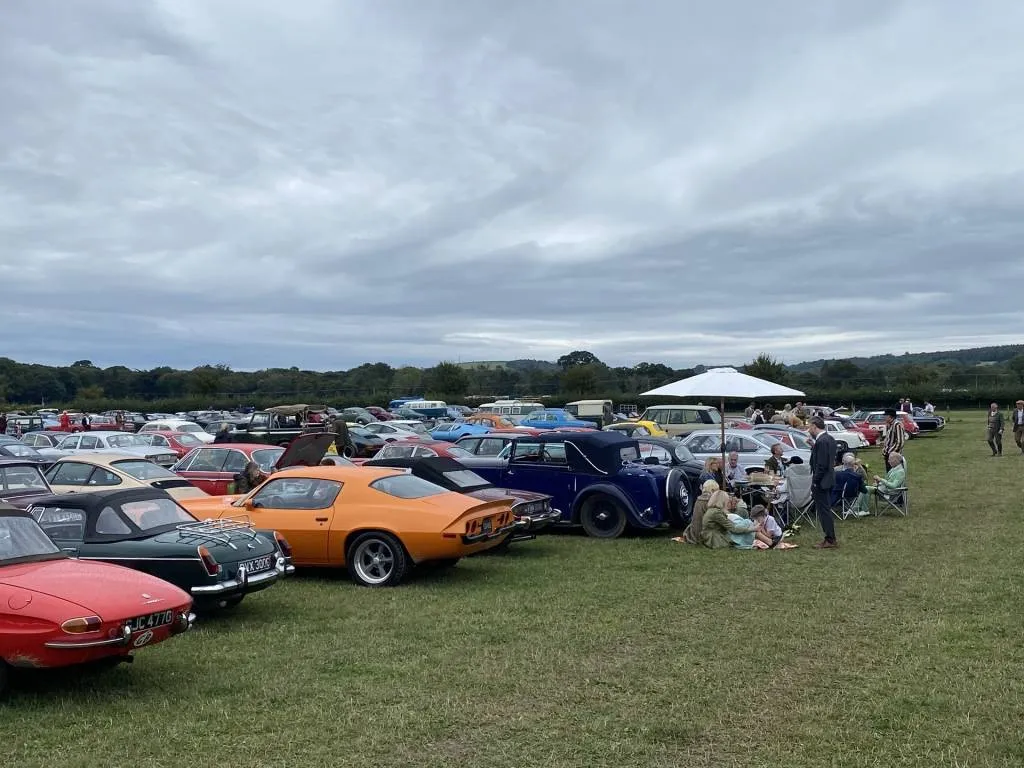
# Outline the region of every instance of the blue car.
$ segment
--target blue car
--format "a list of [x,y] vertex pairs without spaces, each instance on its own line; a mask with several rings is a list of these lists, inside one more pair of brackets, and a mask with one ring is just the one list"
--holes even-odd
[[580,428],[592,428],[596,429],[598,425],[594,422],[580,420],[564,409],[547,408],[531,412],[518,423],[522,426],[540,429]]
[[454,442],[463,437],[485,434],[489,431],[490,427],[483,425],[473,424],[461,421],[440,424],[429,432],[434,440]]
[[697,472],[687,473],[686,468],[661,463],[656,455],[642,458],[638,441],[613,432],[562,432],[552,431],[536,436],[525,435],[514,437],[502,456],[460,458],[460,462],[497,486],[552,495],[552,507],[562,510],[561,524],[580,525],[588,535],[597,538],[617,538],[629,528],[650,529],[664,526],[683,527],[688,523],[697,491],[695,487]]

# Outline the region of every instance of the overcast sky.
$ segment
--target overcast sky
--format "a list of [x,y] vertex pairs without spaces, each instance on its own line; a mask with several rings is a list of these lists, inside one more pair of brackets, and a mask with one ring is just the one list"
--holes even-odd
[[0,355],[57,365],[88,357],[99,365],[347,368],[365,361],[429,365],[441,359],[555,358],[573,349],[588,349],[607,362],[742,363],[763,351],[787,361],[1021,342],[1024,323],[1024,3],[950,0],[735,1],[489,0],[2,0],[0,15]]

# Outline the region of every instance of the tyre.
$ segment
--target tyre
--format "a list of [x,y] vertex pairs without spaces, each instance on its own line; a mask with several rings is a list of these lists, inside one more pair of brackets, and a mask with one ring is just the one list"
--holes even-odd
[[342,457],[350,459],[355,456],[355,451],[353,447],[347,444],[342,451]]
[[685,528],[691,513],[692,500],[683,471],[678,469],[673,469],[666,478],[666,499],[668,507],[668,521],[673,528]]
[[360,534],[353,539],[346,552],[346,562],[348,571],[353,580],[360,586],[375,587],[394,586],[400,583],[407,574],[410,566],[409,560],[401,543],[397,538],[386,532],[373,531]]
[[239,595],[228,598],[224,601],[223,609],[228,610],[236,608],[237,606],[241,604],[245,597],[245,595]]
[[587,535],[596,538],[616,538],[622,535],[627,525],[627,515],[626,510],[620,502],[612,497],[604,494],[598,494],[585,500],[580,511],[580,522]]

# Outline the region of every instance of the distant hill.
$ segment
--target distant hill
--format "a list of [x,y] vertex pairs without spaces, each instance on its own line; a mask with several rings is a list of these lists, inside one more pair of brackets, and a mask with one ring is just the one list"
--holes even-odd
[[538,370],[545,371],[553,371],[559,369],[556,364],[548,361],[528,359],[520,359],[509,361],[475,361],[459,363],[459,367],[466,369],[475,369],[482,368],[486,370],[501,370],[506,369],[520,371]]
[[[948,363],[960,366],[972,366],[987,363],[1002,363],[1024,353],[1024,344],[984,347],[922,353],[905,353],[901,355],[888,354],[869,357],[861,357],[847,358],[850,362],[861,368],[883,368],[911,364],[933,364]],[[836,359],[820,359],[786,366],[790,370],[796,372],[817,372],[827,362],[832,362]]]

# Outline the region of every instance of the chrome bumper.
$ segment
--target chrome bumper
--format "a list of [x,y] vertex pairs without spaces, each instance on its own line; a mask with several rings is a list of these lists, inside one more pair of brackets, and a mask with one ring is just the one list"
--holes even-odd
[[191,594],[198,597],[221,596],[236,593],[243,593],[254,587],[268,586],[276,581],[279,577],[295,573],[295,566],[286,563],[283,557],[278,556],[277,563],[273,569],[250,576],[243,568],[239,568],[240,576],[211,585],[194,586],[190,590]]
[[562,516],[562,510],[552,508],[548,512],[540,514],[524,515],[517,517],[513,525],[516,529],[525,530],[531,530],[539,528],[558,522]]
[[[126,623],[117,637],[100,640],[80,642],[68,641],[54,641],[45,643],[45,647],[54,649],[73,650],[80,650],[105,647],[124,646],[130,645],[134,633]],[[168,625],[172,635],[180,634],[192,628],[196,618],[195,613],[189,612],[188,614],[180,613],[172,624]]]
[[516,527],[516,522],[491,531],[490,533],[483,533],[470,535],[466,534],[462,535],[462,541],[467,544],[473,544],[488,541],[502,537],[514,531]]

